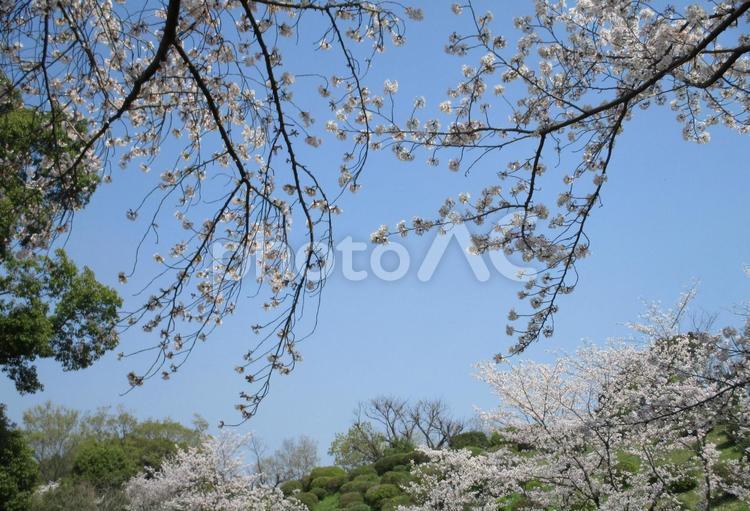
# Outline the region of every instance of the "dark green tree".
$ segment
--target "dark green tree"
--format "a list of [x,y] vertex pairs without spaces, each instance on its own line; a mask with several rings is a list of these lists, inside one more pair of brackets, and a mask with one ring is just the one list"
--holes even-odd
[[19,392],[33,392],[42,389],[34,363],[39,358],[53,358],[61,363],[64,370],[74,370],[86,367],[117,345],[118,337],[115,329],[121,300],[114,290],[98,282],[90,268],[78,269],[62,250],[48,252],[56,235],[66,230],[74,212],[87,204],[99,181],[98,166],[94,160],[85,158],[77,165],[71,165],[73,156],[81,149],[74,134],[85,130],[81,124],[71,122],[59,111],[42,112],[22,107],[19,96],[0,74],[0,368],[14,381]]
[[38,467],[33,458],[31,449],[27,446],[23,434],[6,418],[4,405],[0,405],[0,508],[4,511],[24,511],[29,508],[34,488],[38,478]]

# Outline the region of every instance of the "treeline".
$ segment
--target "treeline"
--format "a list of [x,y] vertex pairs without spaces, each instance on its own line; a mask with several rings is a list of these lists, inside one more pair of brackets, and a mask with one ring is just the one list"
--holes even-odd
[[200,445],[207,429],[206,421],[197,416],[190,427],[169,419],[138,420],[134,415],[122,409],[114,410],[103,408],[91,413],[84,413],[48,402],[27,410],[23,415],[22,427],[9,422],[3,410],[2,415],[1,449],[3,461],[0,476],[0,500],[8,511],[53,511],[124,510],[127,504],[122,488],[122,484],[144,470],[157,470],[164,459],[182,448]]

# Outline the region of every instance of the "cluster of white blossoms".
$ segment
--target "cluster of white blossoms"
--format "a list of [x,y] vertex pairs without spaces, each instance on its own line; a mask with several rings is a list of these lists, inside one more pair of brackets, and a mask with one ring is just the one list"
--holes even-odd
[[[267,391],[272,373],[289,373],[300,358],[298,343],[315,323],[300,321],[305,303],[312,312],[324,283],[318,276],[333,245],[334,217],[342,211],[335,201],[345,189],[355,192],[369,152],[389,148],[400,161],[411,162],[424,150],[428,165],[446,164],[449,170],[469,172],[480,159],[487,161],[512,143],[528,149],[528,157],[499,163],[496,178],[474,197],[447,198],[435,216],[376,231],[372,241],[383,244],[392,236],[444,231],[461,222],[481,226],[473,236],[475,254],[497,249],[542,266],[519,293],[529,310],[511,313],[507,332],[517,338],[510,351],[518,353],[541,336],[552,336],[559,297],[574,290],[577,280],[576,262],[590,252],[585,222],[599,202],[617,137],[635,110],[666,104],[675,111],[688,139],[707,142],[708,128],[719,123],[745,133],[748,127],[748,2],[736,0],[660,10],[639,0],[580,1],[570,6],[561,1],[536,0],[533,15],[516,19],[518,36],[514,47],[506,36],[492,32],[493,14],[477,12],[471,2],[450,7],[456,15],[469,17],[470,34],[451,33],[445,51],[461,59],[460,77],[431,119],[420,118],[428,103],[421,96],[400,109],[398,76],[377,84],[365,83],[370,63],[389,46],[405,44],[405,22],[423,20],[423,11],[388,1],[288,0],[163,0],[132,12],[125,1],[0,2],[0,67],[26,108],[60,112],[86,129],[65,130],[76,143],[73,156],[59,159],[48,177],[63,183],[73,169],[97,170],[105,181],[111,180],[112,164],[143,170],[153,189],[124,213],[124,218],[145,223],[144,243],[170,243],[152,262],[159,270],[139,295],[148,295],[142,306],[126,313],[122,325],[158,335],[155,363],[128,376],[134,387],[153,377],[170,378],[197,345],[235,309],[244,284],[271,314],[250,327],[260,335],[237,370],[253,387],[237,406],[244,419],[250,417]],[[349,145],[342,155],[335,185],[326,184],[330,174],[316,167],[309,154],[332,139]],[[314,55],[336,55],[338,71],[328,76],[297,66],[306,59],[286,59],[287,53],[302,51],[307,43]],[[283,248],[290,240],[310,247],[302,264],[292,264]],[[249,265],[258,263],[258,282],[244,282]],[[173,231],[162,227],[175,221],[182,234],[172,241]],[[129,282],[141,264],[117,277]],[[213,257],[214,246],[224,247],[225,257]],[[45,180],[33,180],[32,186],[48,186]]]
[[[310,161],[309,151],[322,146],[326,132],[351,145],[341,158],[339,188],[355,191],[369,148],[370,132],[365,104],[384,101],[361,82],[372,60],[390,44],[403,45],[404,19],[421,20],[422,11],[382,2],[207,0],[172,0],[149,3],[135,13],[123,2],[68,0],[61,2],[38,1],[0,4],[1,66],[8,79],[22,95],[25,107],[45,111],[57,109],[86,128],[69,134],[79,145],[71,158],[59,161],[53,178],[83,165],[110,180],[113,161],[125,169],[157,170],[160,180],[123,215],[129,220],[146,222],[143,243],[172,243],[152,257],[157,268],[142,307],[124,313],[123,328],[137,327],[158,336],[155,364],[128,376],[134,387],[157,375],[166,379],[180,367],[195,346],[235,310],[249,265],[259,265],[257,282],[244,283],[257,288],[269,317],[255,321],[252,330],[262,336],[251,344],[238,371],[255,389],[244,393],[238,408],[246,420],[267,392],[271,373],[288,373],[300,358],[296,343],[309,325],[298,326],[307,297],[316,300],[322,287],[319,270],[333,244],[331,237],[333,217],[342,210],[333,202],[341,190],[325,190],[326,175]],[[297,37],[308,42],[311,53],[328,50],[339,63],[335,76],[306,73],[288,66],[284,55],[300,46]],[[289,260],[285,248],[290,239],[311,246],[302,265]],[[312,113],[329,110],[334,119],[319,127]],[[131,282],[138,266],[117,276],[121,283]],[[171,226],[170,207],[182,236],[160,226]],[[219,259],[211,251],[218,245],[225,249]],[[394,81],[385,86],[394,93],[399,85]],[[295,94],[305,86],[312,94]]]
[[306,511],[306,507],[297,500],[286,498],[279,489],[260,484],[258,474],[252,475],[242,460],[242,450],[248,442],[248,436],[225,434],[216,438],[208,436],[200,446],[178,450],[174,456],[165,460],[159,470],[139,474],[125,484],[125,492],[129,501],[128,509],[132,511],[162,511],[184,509],[194,511]]
[[[432,462],[418,467],[419,479],[409,490],[418,504],[407,508],[416,511],[440,510],[497,509],[500,503],[520,505],[524,509],[647,509],[662,510],[683,508],[679,498],[687,489],[694,489],[697,509],[707,509],[710,504],[731,498],[750,504],[750,451],[747,447],[750,423],[750,321],[741,330],[727,328],[717,334],[693,333],[648,338],[646,344],[614,343],[605,347],[587,347],[549,363],[521,361],[501,367],[493,363],[479,365],[478,377],[489,385],[500,401],[499,408],[482,414],[501,439],[496,451],[476,455],[466,451],[427,451]],[[735,443],[732,455],[721,455],[718,444]],[[679,318],[679,311],[658,316]]]
[[[709,141],[709,127],[720,124],[744,134],[750,130],[749,57],[750,37],[747,32],[750,6],[746,1],[706,2],[679,9],[635,0],[582,0],[575,2],[535,0],[529,14],[514,21],[519,34],[513,47],[509,35],[492,32],[492,12],[480,13],[471,1],[450,7],[455,15],[468,17],[469,34],[452,33],[444,50],[462,61],[459,83],[449,89],[433,118],[419,121],[413,112],[405,120],[389,108],[372,110],[374,132],[382,136],[371,145],[391,148],[400,161],[412,161],[423,150],[430,165],[438,165],[443,153],[449,170],[470,172],[480,161],[499,169],[476,203],[457,202],[450,197],[430,222],[434,229],[443,230],[467,221],[479,226],[475,241],[475,253],[497,250],[539,263],[540,271],[518,295],[530,305],[526,312],[512,315],[527,324],[510,324],[506,331],[517,338],[509,353],[518,353],[541,336],[552,336],[559,296],[572,292],[578,280],[575,262],[589,253],[589,241],[584,227],[592,210],[599,204],[616,141],[626,122],[638,111],[656,105],[671,108],[682,125],[685,138],[701,143]],[[528,153],[527,158],[509,161],[501,153],[511,144]],[[403,235],[403,228],[384,232],[382,227],[372,240],[385,244],[390,236]]]

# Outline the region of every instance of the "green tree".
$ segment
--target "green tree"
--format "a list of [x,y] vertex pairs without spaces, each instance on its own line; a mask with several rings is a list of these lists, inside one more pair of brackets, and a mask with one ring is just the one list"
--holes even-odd
[[0,509],[7,511],[26,511],[29,507],[34,488],[38,478],[38,468],[32,456],[32,451],[26,443],[22,433],[6,418],[4,405],[0,405]]
[[369,422],[356,421],[346,433],[337,433],[327,452],[332,456],[336,464],[348,469],[372,463],[383,457],[388,446],[385,436],[381,433],[375,430]]
[[121,299],[113,289],[98,282],[90,268],[78,269],[61,249],[51,256],[46,253],[57,233],[66,230],[73,212],[87,204],[99,181],[96,163],[85,158],[77,165],[71,160],[80,149],[79,135],[86,129],[79,123],[73,123],[58,111],[44,112],[22,107],[18,93],[11,88],[7,79],[0,75],[0,367],[14,381],[18,392],[34,392],[43,388],[33,362],[41,358],[53,358],[62,364],[64,370],[74,370],[87,367],[118,343],[116,327]]
[[121,443],[115,440],[103,441],[90,440],[85,442],[78,448],[73,462],[72,473],[74,480],[87,482],[99,489],[105,489],[116,488],[139,471]]
[[23,417],[24,431],[30,447],[39,466],[41,480],[45,482],[56,481],[69,474],[72,466],[74,450],[81,438],[80,429],[80,412],[47,401],[24,412]]

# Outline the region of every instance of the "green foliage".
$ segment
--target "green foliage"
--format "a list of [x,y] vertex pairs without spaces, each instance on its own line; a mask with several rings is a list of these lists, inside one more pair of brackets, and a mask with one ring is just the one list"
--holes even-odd
[[320,500],[319,504],[315,505],[315,511],[335,511],[340,509],[339,497],[337,494],[328,496]]
[[364,498],[362,494],[358,492],[350,492],[346,493],[342,493],[339,499],[339,505],[342,509],[353,504],[360,503],[364,503]]
[[342,468],[337,466],[327,466],[325,467],[317,467],[312,469],[310,473],[310,478],[313,480],[322,477],[334,477],[345,476],[347,475],[346,471]]
[[484,449],[490,446],[490,442],[485,433],[480,431],[468,431],[453,436],[450,440],[449,444],[452,449],[459,449],[471,447],[478,447]]
[[617,453],[617,462],[615,466],[616,470],[620,472],[636,473],[640,470],[641,461],[639,457],[635,455],[630,454],[623,452]]
[[377,461],[374,465],[375,470],[380,474],[391,471],[398,465],[409,465],[413,462],[417,464],[425,462],[428,460],[427,456],[419,451],[414,451],[410,452],[400,453],[386,456]]
[[304,488],[302,481],[296,480],[290,480],[292,481],[287,481],[281,484],[280,487],[281,491],[287,496],[292,495],[296,491],[302,492]]
[[385,436],[375,431],[371,424],[363,422],[352,425],[346,433],[337,433],[328,451],[329,455],[333,456],[335,463],[340,466],[350,469],[373,463],[384,455],[387,444]]
[[317,477],[313,479],[310,486],[311,490],[315,488],[322,488],[328,492],[332,493],[337,491],[348,481],[348,477],[345,475],[341,475],[337,476],[331,476]]
[[674,481],[670,482],[668,486],[669,491],[673,493],[685,493],[690,491],[694,489],[699,485],[696,479],[690,476],[683,476]]
[[364,475],[368,475],[377,476],[377,472],[372,465],[366,465],[362,466],[356,467],[349,471],[349,476],[351,480],[359,476]]
[[387,456],[398,454],[411,452],[416,449],[416,445],[412,441],[405,438],[398,437],[391,440],[390,444],[384,451],[384,455]]
[[80,415],[78,411],[59,406],[47,401],[28,410],[23,414],[24,432],[30,447],[34,452],[34,456],[39,466],[41,482],[50,482],[55,481],[70,473],[73,460],[74,450],[81,438],[80,429]]
[[0,405],[0,509],[7,511],[24,511],[29,508],[34,488],[38,478],[38,468],[32,456],[32,451],[27,445],[22,433],[6,418],[4,405]]
[[312,511],[314,507],[318,504],[319,500],[317,496],[313,493],[309,492],[303,492],[295,495],[294,494],[294,498],[298,500],[303,504],[311,511]]
[[379,483],[379,476],[364,475],[363,476],[359,476],[353,480],[343,485],[340,489],[341,493],[356,492],[365,493],[369,488]]
[[329,491],[327,490],[323,487],[312,487],[309,491],[310,493],[314,493],[318,498],[319,500],[323,500],[325,498],[329,495]]
[[406,495],[400,495],[395,497],[384,499],[381,503],[380,507],[381,511],[396,511],[399,506],[403,506],[408,505],[413,503],[410,497]]
[[31,511],[99,511],[97,490],[90,484],[84,481],[76,483],[70,480],[66,480],[54,488],[47,488],[35,495],[32,502]]
[[64,217],[87,204],[99,181],[97,173],[92,169],[73,164],[72,158],[82,147],[81,137],[86,125],[72,123],[59,111],[41,112],[23,107],[18,93],[12,89],[9,80],[0,73],[0,162],[0,253],[0,367],[14,382],[19,393],[34,392],[42,389],[34,363],[39,358],[53,358],[62,364],[64,370],[74,370],[87,367],[118,343],[115,327],[121,300],[114,290],[98,282],[89,267],[79,271],[61,249],[52,258],[45,253],[57,225],[65,225]]
[[410,482],[414,479],[409,472],[403,471],[389,471],[384,474],[381,478],[381,483],[394,484],[400,487]]
[[382,501],[402,494],[402,492],[396,485],[390,484],[378,484],[368,489],[365,495],[365,501],[372,506],[379,507]]
[[371,511],[372,509],[370,506],[364,503],[355,503],[343,509],[347,511]]
[[85,123],[73,123],[60,111],[43,112],[23,107],[18,91],[12,90],[8,79],[0,74],[0,160],[3,164],[0,168],[0,260],[8,258],[14,242],[22,248],[33,249],[44,245],[43,240],[48,237],[61,217],[85,206],[89,201],[99,182],[99,177],[95,171],[80,165],[73,166],[73,159],[83,147],[82,135],[85,131]]
[[80,446],[77,450],[72,469],[73,477],[79,481],[86,481],[98,489],[115,488],[137,473],[139,470],[121,444],[115,441],[88,441]]
[[86,267],[81,272],[62,250],[57,250],[54,257],[42,256],[21,259],[9,256],[2,263],[5,270],[0,279],[0,366],[14,382],[19,393],[34,392],[44,388],[38,378],[34,361],[41,358],[52,358],[61,363],[64,370],[75,370],[87,367],[118,344],[118,337],[115,330],[121,299],[114,290],[98,282],[92,270]]

